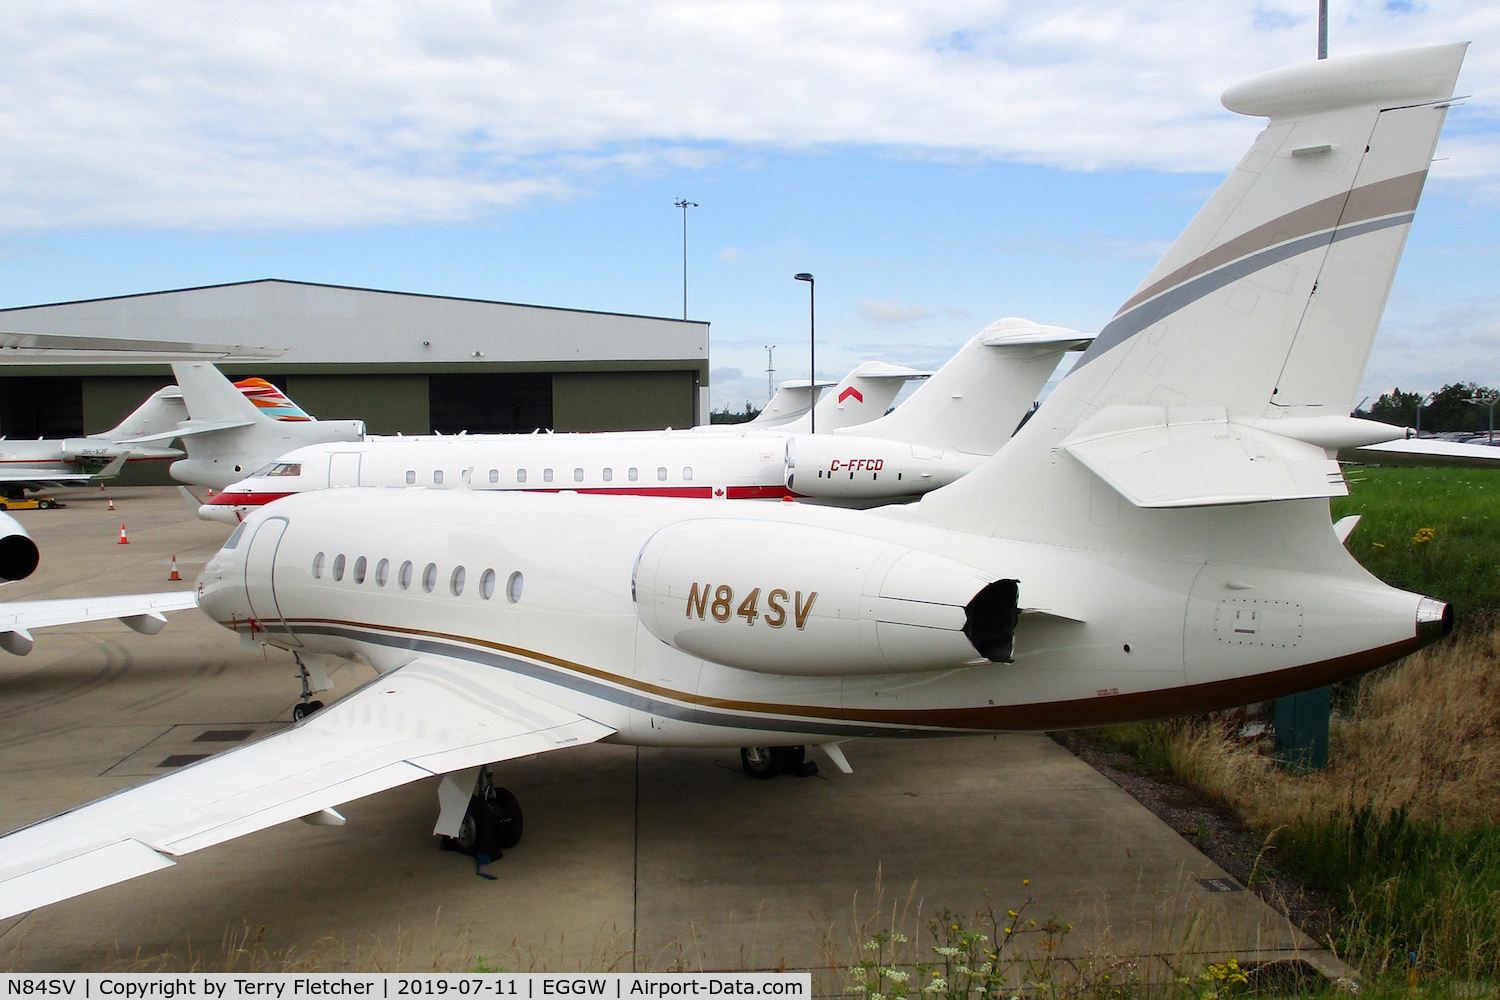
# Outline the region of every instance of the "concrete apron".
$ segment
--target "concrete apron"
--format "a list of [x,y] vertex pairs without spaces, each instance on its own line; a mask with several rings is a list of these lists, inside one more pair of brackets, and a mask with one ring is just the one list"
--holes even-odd
[[[1071,923],[1052,959],[1155,983],[1230,955],[1244,962],[1301,957],[1335,976],[1348,971],[1111,782],[1042,735],[1017,734],[995,738],[847,743],[853,775],[840,774],[815,752],[821,775],[760,781],[742,774],[735,752],[588,746],[499,765],[495,778],[518,795],[525,813],[525,839],[477,878],[473,860],[439,850],[430,833],[436,810],[435,779],[349,803],[343,829],[290,823],[180,859],[177,867],[0,922],[0,966],[33,971],[121,968],[169,955],[173,967],[467,969],[483,958],[511,970],[816,968],[820,991],[839,992],[865,941],[879,928],[906,933],[910,957],[932,959],[927,921],[945,907],[974,928],[976,910],[1022,911],[1022,924]],[[288,724],[298,690],[289,656],[245,645],[195,612],[185,612],[155,638],[136,635],[115,622],[42,632],[31,657],[0,656],[0,828],[13,828],[168,770],[164,763],[262,736]],[[115,513],[98,491],[75,491],[70,509],[21,515],[42,549],[42,570],[4,591],[6,600],[167,589],[168,558],[177,552],[186,585],[230,529],[194,520],[174,490],[115,491]],[[1011,952],[1042,954],[1042,937],[1028,932]],[[116,544],[121,520],[130,528],[130,546]],[[340,671],[337,695],[360,679]]]

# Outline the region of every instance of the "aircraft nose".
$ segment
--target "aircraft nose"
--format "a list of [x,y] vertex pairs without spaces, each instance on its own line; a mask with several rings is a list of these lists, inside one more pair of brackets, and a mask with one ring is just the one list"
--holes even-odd
[[249,602],[240,561],[241,556],[233,545],[243,533],[237,530],[230,540],[207,564],[197,580],[198,599],[199,608],[211,618],[227,628],[234,628],[233,623],[245,621],[250,616]]

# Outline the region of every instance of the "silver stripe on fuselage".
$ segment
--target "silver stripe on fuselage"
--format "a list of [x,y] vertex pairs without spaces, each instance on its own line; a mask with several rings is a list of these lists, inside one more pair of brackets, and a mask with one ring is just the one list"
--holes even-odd
[[535,662],[520,657],[471,647],[462,643],[334,624],[297,625],[294,632],[299,635],[327,635],[414,652],[460,659],[511,672],[564,687],[575,692],[660,717],[714,727],[796,733],[810,733],[849,738],[863,736],[922,738],[981,734],[989,730],[945,729],[839,723],[796,716],[789,719],[705,709],[658,699],[583,676],[563,668]]

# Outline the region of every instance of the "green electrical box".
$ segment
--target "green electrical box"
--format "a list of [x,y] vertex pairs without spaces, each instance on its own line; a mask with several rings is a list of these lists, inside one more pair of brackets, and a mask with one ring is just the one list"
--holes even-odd
[[1294,773],[1303,773],[1326,768],[1328,764],[1331,703],[1331,686],[1279,698],[1275,702],[1275,749],[1278,760],[1283,768]]

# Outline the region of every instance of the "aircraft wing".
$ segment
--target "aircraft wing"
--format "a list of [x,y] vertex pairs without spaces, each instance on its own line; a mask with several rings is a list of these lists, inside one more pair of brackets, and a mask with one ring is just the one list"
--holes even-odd
[[1389,441],[1354,449],[1351,456],[1354,461],[1375,462],[1386,464],[1473,467],[1500,467],[1500,447],[1428,438]]
[[166,623],[165,613],[197,607],[196,591],[174,591],[170,592],[99,597],[7,602],[0,604],[0,648],[19,655],[26,655],[32,648],[31,629],[113,619],[118,619],[136,631],[155,635]]
[[0,918],[171,866],[175,857],[426,777],[602,739],[615,730],[516,690],[500,671],[460,661],[418,658],[376,679],[291,728],[190,765],[0,837]]
[[92,483],[118,475],[128,458],[128,454],[119,454],[96,473],[67,473],[41,468],[20,466],[0,471],[0,482],[33,484],[38,487],[83,485]]

